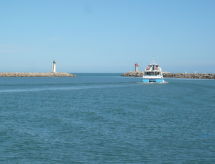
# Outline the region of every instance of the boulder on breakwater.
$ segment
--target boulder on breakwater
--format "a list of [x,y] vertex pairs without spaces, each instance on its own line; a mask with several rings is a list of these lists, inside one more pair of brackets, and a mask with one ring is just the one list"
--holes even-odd
[[52,73],[54,72],[40,73],[22,73],[18,72],[20,73],[14,72],[0,72],[0,77],[75,77],[75,75],[73,74],[61,72]]
[[[184,78],[199,79],[215,79],[215,73],[163,73],[163,76],[167,78]],[[133,77],[142,77],[144,74],[144,72],[126,72],[128,73],[123,73],[122,76]]]

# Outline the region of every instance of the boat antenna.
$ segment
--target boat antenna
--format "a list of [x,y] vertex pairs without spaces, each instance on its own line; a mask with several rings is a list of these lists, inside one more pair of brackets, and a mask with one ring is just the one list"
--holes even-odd
[[156,64],[156,60],[154,59],[156,59],[154,55],[152,58],[152,64]]

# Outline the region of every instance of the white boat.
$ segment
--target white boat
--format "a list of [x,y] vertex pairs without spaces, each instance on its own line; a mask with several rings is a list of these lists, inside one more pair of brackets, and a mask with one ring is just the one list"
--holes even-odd
[[144,71],[143,80],[144,83],[165,83],[165,81],[164,81],[161,67],[157,64],[149,64]]

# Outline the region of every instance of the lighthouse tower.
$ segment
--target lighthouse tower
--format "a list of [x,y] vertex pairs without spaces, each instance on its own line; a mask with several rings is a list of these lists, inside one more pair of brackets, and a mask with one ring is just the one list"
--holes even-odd
[[56,63],[57,62],[53,61],[52,66],[52,72],[55,73],[56,73]]
[[135,68],[135,72],[139,72],[139,64],[137,63],[134,64]]

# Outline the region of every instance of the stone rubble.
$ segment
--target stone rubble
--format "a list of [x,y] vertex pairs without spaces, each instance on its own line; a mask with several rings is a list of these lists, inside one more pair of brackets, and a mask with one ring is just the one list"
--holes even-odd
[[[163,76],[167,78],[184,78],[199,79],[215,79],[215,73],[163,73]],[[123,73],[122,76],[135,77],[142,77],[144,74],[144,72],[126,72],[128,73]]]
[[0,72],[0,77],[75,77],[75,75],[73,74],[61,72],[51,73],[53,72],[41,73],[28,73],[12,72]]

